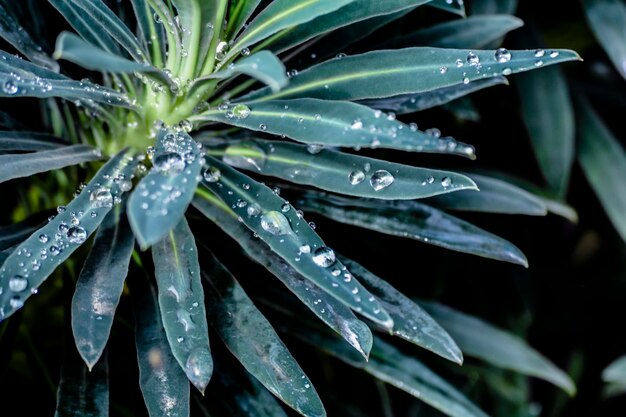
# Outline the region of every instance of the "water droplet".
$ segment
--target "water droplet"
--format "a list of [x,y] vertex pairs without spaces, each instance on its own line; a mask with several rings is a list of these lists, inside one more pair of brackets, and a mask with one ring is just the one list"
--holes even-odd
[[285,216],[281,212],[275,211],[269,211],[261,216],[261,227],[267,232],[275,236],[285,235],[290,233],[291,229],[289,222]]
[[154,155],[153,160],[153,165],[156,170],[163,173],[170,174],[179,174],[184,170],[186,166],[185,162],[180,154],[176,152],[163,152]]
[[262,131],[266,131],[267,129],[267,125],[262,123],[260,124],[259,125],[259,129]]
[[244,56],[249,56],[251,51],[250,50],[249,48],[243,48],[241,51],[241,55]]
[[542,49],[538,49],[537,51],[536,49],[534,56],[538,58],[544,57],[546,52]]
[[225,59],[227,55],[229,50],[229,46],[227,42],[223,41],[221,41],[217,44],[216,51],[216,60],[221,61]]
[[191,121],[185,119],[185,120],[180,121],[178,126],[181,131],[187,133],[191,132],[193,129],[193,125]]
[[511,52],[504,48],[500,48],[496,50],[495,55],[495,60],[500,63],[505,63],[510,61],[512,57]]
[[16,297],[11,298],[10,303],[9,301],[10,306],[14,309],[18,309],[24,306],[24,302],[21,298],[16,296]]
[[462,83],[466,85],[470,83],[470,79],[468,77],[464,77],[462,81],[464,82]]
[[256,204],[249,205],[246,211],[249,216],[256,216],[260,214],[261,213],[261,209],[259,205],[255,203]]
[[440,67],[439,71],[441,75],[442,74],[445,74],[448,70],[448,68],[446,67]]
[[14,292],[20,292],[24,291],[27,287],[28,283],[27,279],[19,275],[14,275],[9,281],[9,289]]
[[331,248],[323,246],[315,250],[313,256],[313,260],[315,264],[326,269],[334,264],[336,260],[336,256],[334,252]]
[[364,172],[360,170],[355,170],[357,171],[352,171],[349,175],[349,181],[351,185],[357,185],[364,181],[365,177],[365,173]]
[[353,130],[361,129],[363,128],[363,124],[361,120],[360,119],[356,119],[352,124],[350,127]]
[[267,156],[264,150],[253,144],[249,143],[241,143],[229,146],[225,151],[223,158],[224,162],[230,165],[238,168],[261,171],[265,164],[267,159]]
[[552,58],[555,58],[559,56],[559,51],[553,51],[550,53],[550,57]]
[[507,76],[511,74],[512,74],[512,69],[510,68],[504,68],[502,72],[503,75]]
[[455,62],[456,67],[461,68],[459,67],[463,67],[463,65],[464,65],[462,60],[461,59],[457,59]]
[[203,390],[208,382],[211,375],[211,370],[213,369],[211,356],[207,349],[198,348],[191,352],[191,353],[187,359],[185,366],[185,372],[190,380],[198,389]]
[[100,187],[92,192],[90,196],[90,200],[94,208],[111,208],[113,205],[113,197],[109,188],[105,187]]
[[534,67],[539,67],[543,66],[544,62],[541,60],[537,60],[539,61],[536,61],[534,65],[536,66]]
[[45,234],[40,234],[38,238],[41,243],[47,243],[49,239],[49,237]]
[[206,182],[213,183],[218,182],[221,177],[221,172],[218,168],[211,166],[204,171],[203,176],[203,177]]
[[58,246],[54,245],[51,245],[49,248],[49,253],[54,256],[58,255],[61,251],[61,250]]
[[248,117],[250,115],[251,111],[249,107],[243,104],[238,104],[233,107],[232,112],[233,116],[236,118],[240,119],[244,119]]
[[299,254],[308,254],[311,252],[311,248],[310,246],[305,244],[299,247]]
[[385,170],[376,170],[372,175],[370,179],[370,183],[372,187],[373,187],[375,191],[379,191],[390,186],[394,182],[395,178],[392,174]]
[[466,59],[468,64],[472,66],[476,66],[480,64],[480,59],[475,53],[471,52],[469,52],[467,57]]
[[80,244],[84,243],[87,238],[87,233],[85,229],[79,226],[75,226],[68,229],[67,234],[67,238],[70,243],[79,244]]
[[313,155],[320,153],[324,148],[324,145],[316,144],[308,144],[306,148],[308,153],[312,154]]
[[10,80],[5,81],[2,87],[4,93],[5,93],[9,95],[13,95],[17,94],[19,89],[18,88],[14,81]]
[[441,181],[441,185],[444,187],[448,187],[452,185],[452,179],[449,177],[444,177]]

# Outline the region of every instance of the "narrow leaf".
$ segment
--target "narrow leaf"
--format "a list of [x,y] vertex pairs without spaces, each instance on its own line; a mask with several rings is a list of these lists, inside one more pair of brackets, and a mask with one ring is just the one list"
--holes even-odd
[[0,134],[0,152],[13,151],[37,151],[55,149],[68,144],[64,140],[51,135],[41,133],[33,132],[1,131]]
[[447,330],[457,343],[465,355],[478,358],[498,367],[515,371],[523,374],[540,378],[552,383],[572,395],[577,391],[570,378],[547,359],[528,345],[524,340],[497,328],[475,317],[470,316],[440,304],[429,302],[419,302],[423,307]]
[[436,8],[456,14],[460,16],[465,17],[465,9],[463,0],[434,0],[430,2],[429,1],[428,5]]
[[509,14],[514,14],[517,8],[518,4],[518,0],[483,0],[479,1],[475,1],[470,4],[471,14],[494,14],[498,13]]
[[30,176],[39,173],[58,169],[86,162],[101,159],[101,152],[87,145],[73,145],[71,146],[66,146],[51,150],[46,150],[32,153],[14,154],[8,154],[0,155],[0,182],[4,182],[12,179]]
[[236,167],[284,179],[295,183],[309,185],[326,190],[348,195],[389,200],[423,198],[463,190],[477,190],[473,181],[465,176],[450,172],[413,167],[325,149],[315,153],[308,152],[307,146],[284,142],[256,140],[240,142],[209,149],[207,153],[214,156],[220,156],[224,162]]
[[351,345],[367,358],[372,347],[372,333],[366,324],[356,318],[351,310],[321,289],[296,271],[284,260],[272,251],[261,241],[253,237],[250,230],[236,220],[236,214],[213,195],[204,190],[199,189],[193,204],[196,208],[217,225],[226,233],[239,243],[247,256],[261,265],[273,274],[313,312],[322,321],[340,335]]
[[211,39],[215,36],[213,27],[207,24],[215,19],[216,11],[218,7],[215,1],[197,0],[171,0],[177,11],[177,17],[182,37],[182,46],[187,53],[181,60],[181,65],[186,72],[186,76],[194,75],[196,67],[203,62]]
[[0,226],[0,250],[4,250],[20,243],[41,227],[50,213],[41,212],[31,216],[24,220],[16,223]]
[[583,0],[583,8],[590,26],[596,37],[615,66],[621,75],[626,79],[626,35],[623,28],[626,27],[626,5],[623,1],[617,0]]
[[295,209],[270,189],[217,160],[210,158],[210,166],[205,173],[204,185],[212,191],[241,218],[243,223],[254,232],[276,253],[297,271],[344,304],[385,327],[391,328],[393,324],[389,316],[375,299],[351,274],[342,272],[343,266],[336,258],[334,253],[313,230],[308,223],[297,214]]
[[626,356],[622,356],[613,362],[603,370],[602,374],[602,378],[604,382],[622,385],[626,387]]
[[463,356],[461,351],[449,334],[427,313],[418,305],[389,284],[356,262],[342,256],[340,258],[349,271],[357,277],[369,291],[379,299],[394,321],[393,334],[419,346],[431,351],[444,358],[461,365],[463,361]]
[[303,98],[304,99],[282,100],[235,105],[231,108],[210,110],[189,119],[195,122],[216,121],[261,132],[266,132],[289,137],[297,141],[305,143],[348,147],[387,148],[411,151],[455,154],[474,158],[474,148],[450,138],[437,138],[397,121],[393,118],[362,105],[348,102],[340,102]]
[[[6,260],[0,270],[0,309],[0,320],[7,318],[23,305],[49,275],[75,251],[98,227],[117,199],[121,198],[123,192],[120,185],[131,178],[135,166],[128,150],[123,150],[102,167],[89,183],[73,201],[53,219],[18,246]],[[40,255],[45,250],[46,258],[42,259]]]
[[252,93],[242,100],[267,101],[277,99],[305,97],[335,100],[353,100],[393,96],[402,94],[417,93],[458,85],[481,79],[536,69],[541,67],[581,59],[575,52],[567,50],[548,51],[545,56],[537,57],[535,51],[510,51],[511,58],[502,56],[495,51],[478,51],[419,47],[394,50],[374,51],[363,54],[333,59],[312,67],[291,78],[289,86],[277,93],[273,93],[266,88]]
[[187,376],[197,389],[203,393],[213,372],[213,362],[210,350],[204,300],[197,249],[193,235],[184,217],[183,217],[175,228],[152,248],[152,255],[155,267],[155,274],[159,290],[159,305],[162,320],[172,353]]
[[208,252],[202,255],[207,267],[203,267],[202,274],[206,282],[207,308],[209,319],[226,345],[248,371],[254,376],[269,390],[289,406],[303,415],[308,417],[325,416],[326,414],[320,399],[311,383],[264,316],[258,311],[234,277]]
[[172,229],[176,226],[184,214],[193,197],[197,184],[202,165],[202,159],[198,145],[190,136],[183,132],[176,132],[163,128],[158,132],[155,152],[152,158],[153,167],[147,176],[142,179],[129,199],[128,214],[131,226],[140,245],[144,250],[160,240]]
[[255,10],[261,2],[261,0],[232,0],[230,3],[228,26],[226,30],[226,35],[229,40],[237,36],[237,35],[244,26]]
[[390,235],[414,239],[422,242],[452,250],[516,264],[527,267],[528,263],[523,253],[511,243],[462,220],[431,207],[414,201],[392,201],[372,200],[366,201],[336,197],[331,195],[307,193],[300,203],[303,209],[307,209],[339,222]]
[[71,312],[72,329],[77,348],[86,365],[91,369],[99,360],[106,346],[111,330],[115,313],[121,297],[134,245],[134,237],[126,219],[125,212],[121,206],[116,206],[106,216],[95,237],[94,244],[84,264],[77,281],[75,291],[72,299]]

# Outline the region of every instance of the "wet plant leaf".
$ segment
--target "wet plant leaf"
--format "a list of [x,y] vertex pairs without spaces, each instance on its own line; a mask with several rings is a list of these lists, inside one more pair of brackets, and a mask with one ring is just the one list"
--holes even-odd
[[0,131],[0,151],[4,152],[9,151],[37,151],[55,149],[68,144],[68,143],[61,139],[54,136],[42,133],[32,132],[4,131]]
[[583,8],[590,26],[596,37],[621,75],[626,79],[626,37],[624,33],[624,28],[626,25],[626,6],[621,0],[582,0]]
[[232,0],[230,4],[228,25],[226,29],[227,38],[231,39],[237,36],[237,35],[254,12],[255,10],[261,2],[261,0]]

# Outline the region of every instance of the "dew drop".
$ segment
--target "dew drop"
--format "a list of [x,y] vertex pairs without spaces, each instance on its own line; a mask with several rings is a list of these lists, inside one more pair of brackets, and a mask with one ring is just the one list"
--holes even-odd
[[203,176],[204,180],[209,183],[214,183],[218,181],[221,177],[221,172],[218,168],[211,166],[204,171]]
[[500,63],[505,63],[510,61],[512,57],[511,52],[504,48],[500,48],[496,50],[495,55],[495,60]]
[[545,56],[546,52],[546,51],[542,49],[539,49],[535,51],[534,56],[538,58],[541,58]]
[[357,185],[364,181],[365,177],[365,173],[364,172],[360,170],[355,170],[357,171],[352,171],[349,175],[349,181],[351,185]]
[[40,234],[38,238],[41,243],[47,243],[49,241],[49,237],[45,234]]
[[227,42],[223,41],[220,41],[217,45],[216,50],[216,54],[215,56],[218,61],[221,61],[225,59],[227,55],[229,50],[229,46]]
[[326,269],[334,264],[336,260],[336,256],[334,252],[331,248],[323,246],[315,250],[312,258],[315,264]]
[[27,279],[19,275],[14,275],[9,281],[9,289],[14,292],[20,292],[24,291],[27,287],[28,283]]
[[5,81],[2,87],[4,93],[8,94],[9,95],[13,95],[17,94],[19,90],[17,86],[13,81],[9,79],[10,80]]
[[87,233],[85,229],[79,226],[75,226],[68,229],[67,234],[67,238],[70,243],[79,244],[80,244],[84,243],[87,238]]
[[353,130],[361,129],[363,128],[363,124],[361,120],[360,119],[356,119],[351,125],[350,128]]
[[449,177],[444,177],[441,181],[441,185],[444,187],[448,187],[452,185],[452,179]]
[[467,57],[466,59],[468,64],[472,66],[476,66],[480,64],[480,59],[475,53],[471,52],[469,52]]
[[277,236],[285,235],[290,233],[291,229],[289,222],[285,216],[281,212],[275,211],[269,211],[261,216],[261,226],[264,230],[272,235]]
[[113,197],[109,188],[105,187],[100,187],[92,192],[90,195],[90,200],[94,208],[111,208],[113,205]]
[[17,309],[23,307],[24,303],[24,302],[21,298],[16,296],[16,297],[11,298],[11,299],[9,303],[12,308]]
[[395,179],[392,174],[385,170],[376,170],[372,175],[370,179],[370,183],[372,187],[373,187],[375,191],[379,191],[388,187],[393,183]]
[[186,166],[185,162],[180,154],[176,152],[164,152],[156,154],[153,158],[153,165],[156,170],[163,173],[170,174],[179,174],[184,170]]
[[240,119],[244,119],[248,117],[250,115],[251,111],[249,107],[243,104],[236,104],[232,109],[232,113],[235,118]]

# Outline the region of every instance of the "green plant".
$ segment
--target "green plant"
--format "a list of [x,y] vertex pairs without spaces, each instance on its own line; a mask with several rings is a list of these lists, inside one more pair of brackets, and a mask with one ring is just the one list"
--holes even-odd
[[[419,361],[371,332],[370,328],[401,337],[460,365],[463,351],[497,366],[546,379],[572,393],[575,389],[569,377],[519,339],[438,304],[416,303],[355,262],[328,248],[299,210],[318,213],[335,221],[493,259],[526,265],[525,255],[511,243],[441,210],[445,209],[541,215],[559,205],[492,176],[414,167],[362,155],[386,155],[382,149],[474,157],[473,147],[396,120],[398,116],[447,103],[482,88],[507,82],[503,76],[578,59],[570,50],[481,50],[519,26],[518,18],[495,16],[397,35],[380,42],[381,50],[348,56],[337,52],[425,5],[464,14],[459,2],[418,0],[203,1],[197,0],[106,2],[95,0],[48,0],[78,34],[64,32],[57,38],[54,58],[75,63],[90,73],[68,65],[66,73],[91,76],[79,82],[60,73],[59,66],[36,41],[47,33],[39,20],[26,25],[28,10],[41,10],[45,5],[35,2],[0,2],[0,35],[29,61],[1,51],[0,97],[41,97],[41,132],[36,133],[3,113],[2,124],[9,129],[0,133],[0,181],[22,179],[26,192],[12,214],[17,223],[3,230],[0,278],[0,317],[6,324],[56,269],[67,280],[77,275],[71,306],[71,326],[76,346],[87,367],[68,359],[62,373],[57,405],[58,415],[66,415],[87,397],[94,416],[108,413],[105,347],[126,282],[134,302],[136,343],[143,396],[150,415],[187,415],[191,404],[188,380],[203,393],[214,371],[207,321],[250,374],[286,404],[307,417],[326,414],[313,385],[262,314],[215,255],[229,245],[205,235],[207,221],[198,219],[199,212],[237,242],[244,254],[269,270],[345,343],[306,318],[295,320],[288,315],[299,307],[261,291],[253,297],[277,317],[271,321],[291,334],[452,416],[484,416],[484,412]],[[242,392],[232,387],[227,366],[217,374],[244,413],[249,401],[269,416],[285,413],[252,379]],[[82,248],[92,234],[96,236],[79,275],[70,255]],[[59,204],[56,215],[42,226],[36,212]],[[302,71],[286,71],[284,64],[322,61]],[[50,171],[59,188],[48,195],[49,179],[34,175]],[[476,45],[471,49],[450,49],[460,39]],[[63,205],[82,178],[89,178],[67,205]],[[134,250],[135,238],[143,250],[150,248],[152,256]]]

